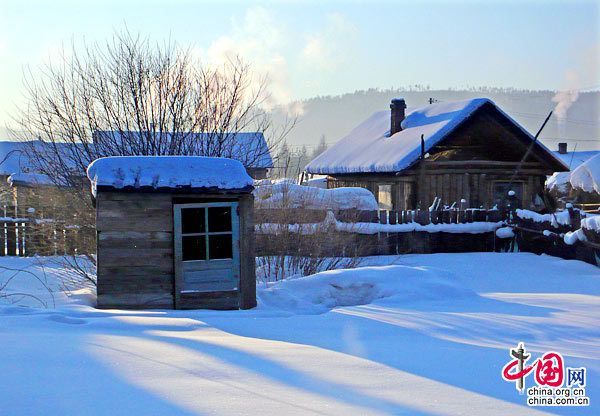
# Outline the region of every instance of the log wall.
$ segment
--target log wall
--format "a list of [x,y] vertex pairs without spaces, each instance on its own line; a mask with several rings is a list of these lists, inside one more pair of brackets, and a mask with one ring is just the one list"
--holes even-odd
[[330,178],[327,187],[332,188],[353,186],[367,188],[378,198],[378,185],[392,184],[393,208],[398,211],[407,209],[426,208],[430,206],[436,197],[441,198],[443,205],[459,204],[462,198],[466,200],[466,206],[489,208],[494,207],[494,200],[493,187],[496,182],[510,182],[522,184],[523,189],[522,208],[531,208],[530,204],[536,194],[541,194],[544,190],[544,183],[546,176],[541,172],[533,172],[513,177],[513,171],[489,169],[485,171],[479,169],[457,170],[445,170],[429,167],[406,172],[402,176],[384,175],[366,175],[338,176]]

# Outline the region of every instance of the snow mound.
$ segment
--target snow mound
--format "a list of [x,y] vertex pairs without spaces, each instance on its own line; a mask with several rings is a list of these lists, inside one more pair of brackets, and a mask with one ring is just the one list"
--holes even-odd
[[515,212],[517,217],[522,219],[526,219],[531,220],[538,223],[546,222],[550,223],[554,227],[558,227],[561,225],[570,225],[571,222],[568,210],[560,211],[550,214],[540,214],[533,211],[522,209],[517,209]]
[[307,186],[317,187],[318,188],[327,189],[327,177],[325,176],[319,176],[314,178],[306,180],[304,184]]
[[473,297],[478,296],[475,292],[462,286],[457,278],[450,273],[427,267],[413,267],[401,265],[362,267],[354,269],[331,270],[300,278],[281,281],[268,288],[258,290],[258,295],[261,306],[271,307],[301,314],[321,314],[337,307],[369,304],[377,300],[387,298],[404,303],[424,301],[431,301]]
[[139,188],[148,187],[156,189],[165,188],[175,189],[180,188],[215,188],[223,190],[234,190],[243,189],[253,186],[253,181],[239,161],[225,158],[193,156],[117,156],[97,159],[88,166],[87,175],[92,185],[92,194],[96,194],[97,187],[102,186],[118,189],[127,188]]
[[600,193],[600,154],[589,159],[578,167],[571,173],[570,178],[571,186],[575,189],[580,189],[586,192],[593,192]]
[[259,186],[254,190],[255,204],[257,208],[271,209],[292,208],[296,208],[330,210],[343,210],[347,209],[366,210],[377,210],[378,206],[377,202],[373,194],[369,190],[362,188],[354,187],[327,189],[309,186],[304,186],[284,181],[270,185],[265,185]]
[[551,190],[555,189],[559,192],[566,192],[568,189],[567,185],[570,185],[573,189],[577,189],[591,193],[593,192],[600,193],[600,154],[587,160],[581,164],[571,172],[557,172],[555,173],[547,179],[546,184],[547,189]]
[[502,239],[513,238],[515,235],[513,229],[510,227],[501,227],[496,230],[496,235],[497,237]]
[[581,224],[581,228],[582,228],[593,231],[600,232],[600,215],[592,215],[592,216],[582,219]]
[[569,183],[571,172],[556,172],[546,180],[546,188],[549,190],[555,190],[558,192],[563,192],[563,193],[567,191],[567,184]]

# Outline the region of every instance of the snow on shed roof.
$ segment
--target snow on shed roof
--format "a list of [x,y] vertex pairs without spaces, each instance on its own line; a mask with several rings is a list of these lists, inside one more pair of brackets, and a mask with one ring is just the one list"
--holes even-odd
[[234,159],[194,156],[117,156],[97,159],[88,166],[87,175],[91,182],[93,195],[96,195],[98,188],[131,189],[149,188],[156,189],[187,189],[252,190],[253,181],[242,164]]
[[570,151],[564,154],[559,153],[558,151],[554,151],[553,154],[560,159],[572,170],[573,170],[589,159],[599,154],[600,154],[600,151]]
[[[485,98],[474,98],[476,99],[431,104],[414,110],[408,114],[402,123],[402,130],[390,136],[390,111],[382,111],[375,113],[346,136],[313,160],[306,167],[307,172],[317,174],[367,173],[388,172],[396,172],[407,168],[419,158],[421,151],[421,136],[424,135],[425,151],[429,150],[443,139],[477,110],[488,103],[492,105],[518,127],[532,140],[533,136],[505,113],[490,100]],[[538,141],[539,146],[554,156],[543,144]],[[563,164],[558,158],[554,157],[558,163]]]
[[[213,156],[226,157],[240,161],[245,166],[249,168],[273,168],[273,161],[266,141],[262,132],[214,133],[201,133],[184,132],[176,134],[181,138],[176,142],[184,142],[185,153],[206,156]],[[139,139],[140,134],[150,134],[150,133],[135,131],[128,131],[122,132],[106,130],[98,130],[93,133],[94,142],[106,141],[111,144],[117,145],[122,143],[122,137],[126,136],[126,142],[133,143],[143,143],[147,141]],[[161,142],[167,148],[176,133],[169,132],[156,132],[157,137],[156,142]],[[182,149],[173,149],[174,154],[182,153]],[[132,153],[137,153],[137,149],[131,149]],[[163,149],[161,153],[164,153],[167,149]]]

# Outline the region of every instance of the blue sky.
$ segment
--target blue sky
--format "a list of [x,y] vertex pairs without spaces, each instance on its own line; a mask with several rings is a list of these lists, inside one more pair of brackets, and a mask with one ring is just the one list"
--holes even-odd
[[262,2],[149,0],[141,1],[0,1],[0,123],[6,122],[12,107],[21,101],[23,69],[28,66],[35,69],[56,55],[63,44],[68,45],[73,39],[102,40],[126,25],[130,30],[160,41],[170,37],[184,46],[188,46],[206,62],[217,62],[228,53],[238,53],[254,64],[255,70],[270,73],[274,98],[280,102],[320,95],[339,94],[372,87],[388,88],[414,84],[429,85],[434,88],[476,86],[480,85],[540,89],[597,88],[599,84],[600,26],[599,3],[592,1],[481,1],[429,1],[421,2],[389,1],[313,1]]

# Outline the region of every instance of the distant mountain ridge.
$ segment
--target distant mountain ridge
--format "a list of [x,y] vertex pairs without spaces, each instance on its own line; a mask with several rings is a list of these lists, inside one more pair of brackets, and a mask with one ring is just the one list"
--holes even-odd
[[[478,97],[486,97],[492,100],[534,135],[547,115],[557,104],[551,100],[557,92],[551,91],[537,91],[491,88],[481,88],[465,90],[430,90],[423,88],[406,89],[385,90],[373,89],[346,94],[339,96],[323,96],[300,101],[304,113],[299,116],[297,125],[287,137],[288,143],[292,146],[301,146],[316,147],[321,137],[325,136],[326,142],[332,144],[346,135],[356,126],[376,111],[388,109],[392,98],[401,97],[405,99],[409,109],[420,107],[428,104],[430,98],[439,101],[451,101],[468,99]],[[557,148],[559,141],[567,141],[569,150],[600,150],[600,91],[580,92],[578,98],[567,111],[566,118],[559,121],[556,116],[552,117],[539,138],[553,151]],[[283,121],[285,115],[282,109],[274,112],[275,122]]]

